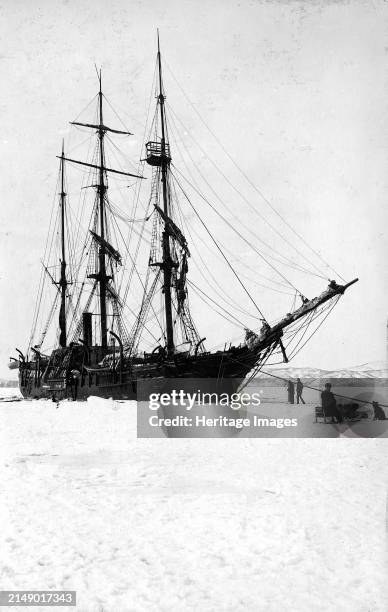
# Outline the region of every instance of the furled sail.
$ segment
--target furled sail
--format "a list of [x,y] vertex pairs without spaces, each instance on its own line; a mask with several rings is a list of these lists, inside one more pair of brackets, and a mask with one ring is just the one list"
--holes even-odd
[[106,253],[112,257],[115,261],[121,265],[122,261],[120,253],[109,243],[95,232],[91,230],[89,230],[94,239],[99,245],[105,249]]
[[176,239],[176,240],[189,257],[190,253],[188,247],[186,238],[178,227],[172,220],[169,216],[165,214],[163,210],[157,205],[155,205],[155,208],[158,212],[162,218],[165,224],[165,228],[169,235]]
[[186,298],[186,277],[188,270],[187,257],[186,253],[184,253],[179,274],[176,279],[176,288],[178,303],[178,313],[180,312],[183,304]]
[[73,125],[84,127],[94,128],[97,130],[101,130],[105,132],[108,131],[117,134],[129,135],[133,135],[131,132],[118,130],[114,129],[102,124],[94,124],[75,122],[69,122]]

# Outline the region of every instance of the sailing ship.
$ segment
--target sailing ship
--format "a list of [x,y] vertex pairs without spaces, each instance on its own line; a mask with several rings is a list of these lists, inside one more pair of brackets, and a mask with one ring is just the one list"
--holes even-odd
[[[180,197],[176,184],[179,170],[173,171],[160,47],[158,38],[155,85],[156,107],[149,138],[146,142],[140,167],[149,167],[152,173],[147,209],[140,230],[136,229],[137,218],[130,219],[112,203],[107,191],[113,179],[136,181],[133,192],[138,194],[146,178],[143,173],[111,167],[106,154],[107,139],[132,135],[128,130],[109,127],[105,124],[105,96],[102,91],[101,70],[98,74],[97,116],[95,122],[73,121],[73,125],[82,131],[92,131],[95,142],[93,160],[84,161],[65,154],[64,145],[60,157],[58,214],[54,234],[59,237],[59,258],[50,266],[48,249],[45,254],[32,331],[27,351],[16,349],[19,357],[11,359],[10,367],[18,367],[20,390],[25,398],[84,399],[92,395],[106,398],[135,399],[140,381],[147,381],[154,390],[162,389],[167,380],[178,380],[183,389],[217,390],[229,393],[235,392],[276,354],[288,362],[287,338],[304,337],[309,323],[330,310],[347,288],[358,280],[340,284],[332,279],[317,297],[309,299],[296,289],[301,302],[275,322],[269,322],[258,306],[252,294],[180,184]],[[189,280],[189,265],[192,247],[182,226],[185,221],[176,203],[179,197],[187,200],[219,256],[255,311],[254,320],[237,343],[226,343],[215,351],[207,348],[192,315],[189,300],[189,287],[196,288]],[[87,172],[83,193],[95,190],[89,227],[82,237],[82,222],[76,218],[73,231],[69,229],[67,166]],[[139,273],[137,256],[150,222],[148,259],[145,272]],[[123,240],[125,253],[121,253],[115,242],[121,232],[111,224],[118,216],[130,227],[128,239]],[[137,293],[139,312],[126,313],[133,277],[138,279],[142,291]],[[39,312],[50,292],[53,300],[42,328],[38,329]],[[224,312],[219,300],[207,299],[208,318]],[[56,330],[52,349],[44,349],[49,331],[53,326]],[[127,283],[117,280],[124,270],[130,278]],[[141,341],[148,332],[148,350],[141,348]],[[160,332],[158,337],[151,323],[155,321]],[[159,310],[153,304],[159,295]]]

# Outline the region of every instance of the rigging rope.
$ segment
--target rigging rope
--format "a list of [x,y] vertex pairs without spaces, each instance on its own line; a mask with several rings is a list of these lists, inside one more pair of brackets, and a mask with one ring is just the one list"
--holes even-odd
[[[204,197],[202,193],[197,190],[190,182],[187,178],[183,176],[181,172],[174,166],[174,167],[184,179],[210,207],[229,227],[261,257],[267,264],[270,267],[280,276],[295,290],[299,293],[302,292],[294,285],[262,255],[262,253],[243,236],[228,220],[224,218],[218,210]],[[196,215],[200,218],[196,210],[189,199],[179,182],[175,176],[175,180],[176,180],[186,198],[193,209]],[[204,226],[208,232],[207,227],[204,223]],[[202,224],[203,224],[202,218],[200,219]]]
[[[339,299],[339,296],[337,299],[330,308],[325,316],[317,327],[313,332],[302,345],[299,349],[299,350],[291,354],[290,359],[294,358],[303,348],[310,339],[312,338],[322,325],[326,319],[330,314],[336,305]],[[297,347],[295,347],[294,352],[296,348]]]
[[316,250],[312,248],[302,236],[289,224],[264,195],[262,191],[256,186],[231,156],[217,137],[206,123],[198,111],[189,98],[180,84],[177,80],[165,59],[164,62],[173,78],[186,99],[197,115],[202,123],[212,136],[236,168],[270,208],[301,241],[324,263],[326,267],[334,272],[341,280],[345,282],[345,279],[340,274],[335,271],[333,267],[329,265]]
[[178,180],[174,177],[182,192],[189,203],[191,207],[210,237],[216,247],[219,251],[244,291],[259,313],[264,322],[266,319],[262,312],[245,286],[232,266],[220,247],[208,228],[191,202],[188,196],[180,184]]
[[201,289],[192,281],[188,279],[187,280],[188,284],[189,284],[198,291],[206,297],[219,308],[220,308],[230,317],[234,319],[237,323],[239,327],[248,328],[249,326],[244,323],[230,312],[228,311],[224,308],[207,294],[206,292]]
[[[249,201],[233,184],[212,159],[207,155],[205,151],[193,136],[190,134],[191,137],[206,157],[213,165],[223,178],[233,189],[259,218],[265,223],[290,247],[301,257],[314,267],[316,272],[304,268],[292,260],[288,259],[290,263],[282,265],[288,265],[304,272],[321,278],[326,279],[326,276],[323,276],[321,270],[310,260],[292,243],[283,236],[276,227],[267,220]],[[201,177],[208,186],[211,191],[224,207],[232,214],[234,218],[237,218],[227,205],[222,200],[218,195],[199,169],[188,149],[186,147],[186,151],[192,163]],[[252,235],[279,256],[287,260],[285,256],[276,251],[257,235],[253,233],[251,229],[245,226],[240,219],[241,225]],[[168,107],[171,112],[181,124],[184,129],[188,131],[182,122],[170,106]]]
[[[311,271],[306,269],[277,251],[271,246],[269,245],[256,234],[255,234],[240,221],[241,225],[260,242],[271,251],[271,255],[274,261],[302,272],[316,276],[320,278],[325,278],[320,274],[318,275]],[[192,164],[196,169],[202,179],[208,186],[211,191],[217,199],[235,219],[238,218],[223,201],[205,178],[187,149],[186,149]],[[176,143],[175,141],[176,147],[180,155],[181,159],[193,182],[193,183],[199,192],[198,185],[189,168],[181,152],[181,150],[175,135]],[[275,257],[274,257],[273,253],[275,253],[285,261],[282,261]],[[279,284],[271,278],[271,282]],[[174,129],[171,131],[174,133]]]
[[[210,298],[207,294],[194,285],[193,281],[187,280],[188,284],[192,286],[194,291],[198,296],[203,301],[208,305],[209,305],[205,298],[205,297],[213,303],[219,308],[220,308],[229,315],[234,316],[227,311],[221,306],[216,302]],[[221,312],[217,311],[219,315],[232,324],[240,328],[241,330],[242,325],[240,321],[234,317],[237,323],[227,316],[226,316]]]
[[[153,90],[156,77],[156,63],[155,65],[151,88],[148,100],[147,110],[142,139],[142,143],[144,144],[148,120],[150,113]],[[136,217],[136,213],[140,198],[140,194],[143,182],[140,178],[137,182],[133,205],[131,215],[134,219]],[[142,226],[136,248],[134,258],[136,263],[143,235],[143,231],[145,228],[145,222]],[[125,302],[129,291],[133,276],[133,271],[130,275],[125,287],[123,298]],[[127,244],[131,243],[133,233],[136,232],[133,223],[128,233]],[[137,170],[138,168],[138,175],[141,167],[145,165],[140,158]],[[123,263],[124,269],[127,261],[127,256],[126,255]],[[119,291],[121,294],[121,290],[123,283],[123,279],[119,286]],[[149,202],[147,208],[146,216],[147,218]]]
[[[180,218],[181,227],[184,228],[184,233],[188,235],[192,246],[193,245],[196,250],[196,254],[202,263],[203,265],[203,269],[198,264],[195,258],[191,258],[196,268],[206,283],[219,297],[222,300],[227,304],[244,315],[250,317],[256,317],[245,310],[241,309],[239,304],[231,298],[220,284],[209,268],[206,264],[195,242],[192,237],[191,231],[188,224],[185,219],[180,208],[175,188],[175,182],[173,184],[175,199]],[[204,274],[203,270],[205,268],[213,281],[214,285],[212,285],[206,275]],[[207,247],[209,245],[195,232],[202,243]],[[215,285],[221,290],[217,291],[214,286]],[[221,295],[220,291],[226,296],[226,298]]]
[[[48,233],[46,236],[45,247],[43,257],[43,262],[45,262],[50,256],[53,245],[54,237],[54,231],[51,237],[51,241],[49,242],[51,228],[53,221],[54,211],[56,208],[56,214],[54,226],[56,225],[59,215],[59,211],[56,205],[57,193],[59,185],[60,176],[60,172],[58,172],[55,193],[52,201]],[[27,350],[28,351],[32,345],[35,334],[38,321],[38,318],[42,300],[46,277],[44,268],[42,268],[41,274],[38,286],[38,290],[35,303],[31,332]]]
[[[127,253],[132,263],[133,269],[135,271],[139,281],[143,289],[143,292],[146,293],[146,288],[141,278],[141,276],[137,268],[136,263],[133,259],[131,255],[127,245],[125,243],[123,236],[119,227],[113,215],[113,217],[112,217],[115,222],[116,226],[121,237]],[[163,334],[163,330],[154,310],[154,309],[151,303],[150,307],[156,318],[160,328],[160,329]]]

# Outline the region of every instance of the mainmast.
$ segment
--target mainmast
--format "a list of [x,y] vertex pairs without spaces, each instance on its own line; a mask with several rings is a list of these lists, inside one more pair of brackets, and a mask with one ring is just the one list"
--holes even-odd
[[[159,39],[159,32],[158,34],[158,61],[159,83],[159,93],[158,97],[160,110],[161,130],[161,153],[160,157],[162,190],[163,200],[163,210],[166,217],[170,216],[169,207],[168,174],[171,158],[168,143],[166,143],[165,111],[164,106],[165,96],[163,95],[161,57]],[[169,235],[165,224],[162,238],[163,252],[163,277],[164,279],[163,286],[165,306],[167,355],[171,355],[174,351],[174,340],[172,311],[171,288],[171,280],[173,263],[171,257]]]
[[68,284],[66,276],[66,266],[65,239],[65,217],[66,195],[64,188],[64,144],[62,140],[62,150],[60,166],[61,180],[60,205],[61,213],[61,274],[59,283],[61,294],[61,301],[59,317],[59,322],[60,332],[59,343],[61,347],[66,347],[67,341],[66,316],[66,293]]
[[89,278],[93,278],[97,280],[99,284],[99,288],[101,343],[102,348],[107,348],[107,296],[108,282],[112,277],[106,274],[106,255],[112,255],[112,248],[106,240],[106,227],[105,198],[108,187],[105,177],[108,172],[138,178],[145,178],[134,174],[113,169],[105,166],[104,136],[107,131],[117,134],[132,135],[130,132],[113,129],[103,124],[103,98],[101,82],[101,69],[98,75],[99,81],[98,104],[98,124],[93,124],[77,122],[70,122],[74,125],[95,129],[97,133],[99,141],[99,155],[98,164],[93,164],[77,160],[61,157],[68,161],[98,170],[98,183],[92,186],[96,188],[98,197],[98,213],[100,224],[100,236],[94,235],[99,247],[98,264],[98,268],[97,273],[88,275]]

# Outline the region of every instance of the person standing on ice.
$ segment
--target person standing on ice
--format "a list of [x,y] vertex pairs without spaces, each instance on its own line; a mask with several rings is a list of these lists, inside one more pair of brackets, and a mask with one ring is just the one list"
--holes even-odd
[[301,378],[297,378],[296,388],[297,396],[297,404],[299,404],[299,399],[301,402],[301,403],[305,404],[305,402],[302,396],[302,394],[304,386],[300,379]]
[[294,404],[294,383],[290,380],[289,379],[287,387],[288,395],[288,403],[293,404]]
[[70,375],[70,386],[71,390],[72,400],[75,401],[77,400],[79,381],[80,372],[77,370],[71,370]]
[[331,384],[326,382],[325,386],[325,390],[321,394],[322,407],[325,417],[331,417],[333,423],[342,423],[343,419],[341,414],[337,406],[336,400],[334,395],[331,391]]

